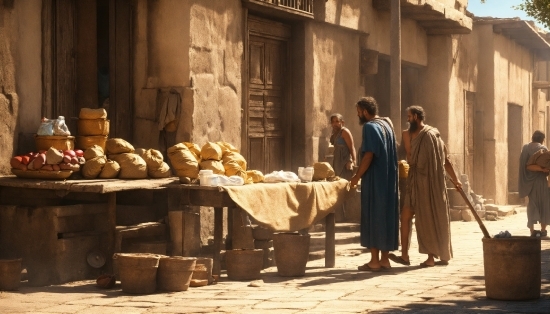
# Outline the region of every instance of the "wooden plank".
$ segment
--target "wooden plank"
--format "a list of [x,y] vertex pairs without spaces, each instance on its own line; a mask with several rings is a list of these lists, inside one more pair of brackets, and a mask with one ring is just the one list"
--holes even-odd
[[77,180],[55,181],[45,181],[33,179],[23,179],[12,176],[0,176],[0,186],[9,187],[30,189],[49,190],[56,190],[69,192],[102,193],[100,194],[131,190],[141,190],[162,189],[171,184],[177,183],[180,179],[176,178],[153,179],[133,180],[121,180],[117,179],[95,180]]
[[116,228],[116,193],[113,192],[108,195],[109,199],[107,205],[107,230],[106,243],[104,244],[106,255],[106,269],[111,272],[113,271],[113,262],[112,257],[115,252]]

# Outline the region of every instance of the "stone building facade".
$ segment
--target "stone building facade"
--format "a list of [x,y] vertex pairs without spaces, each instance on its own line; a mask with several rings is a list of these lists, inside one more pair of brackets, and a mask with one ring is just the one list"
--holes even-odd
[[[428,123],[439,128],[460,171],[471,175],[475,192],[502,204],[508,202],[508,192],[514,192],[509,169],[519,144],[528,141],[533,129],[543,126],[548,130],[546,91],[533,86],[534,81],[546,81],[539,70],[546,64],[542,57],[549,43],[535,29],[522,27],[520,31],[539,36],[534,44],[522,43],[519,38],[495,31],[503,23],[474,18],[466,12],[467,0],[401,0],[401,105],[397,116],[391,109],[391,21],[390,1],[371,0],[98,0],[0,0],[0,46],[1,78],[0,173],[9,174],[9,157],[32,149],[32,138],[42,117],[77,116],[80,108],[106,106],[111,120],[111,137],[121,137],[140,147],[161,149],[181,141],[191,141],[201,145],[208,141],[227,141],[240,148],[252,168],[267,172],[280,169],[293,170],[323,160],[328,151],[330,133],[328,118],[335,112],[342,113],[359,149],[361,135],[354,104],[362,95],[374,95],[380,103],[381,113],[397,121],[396,128],[405,128],[405,107],[418,103],[428,110]],[[162,98],[173,93],[181,98],[181,114],[176,132],[159,131],[158,118]],[[516,118],[517,106],[523,108],[519,121],[521,136],[511,143],[508,136],[509,116]]]

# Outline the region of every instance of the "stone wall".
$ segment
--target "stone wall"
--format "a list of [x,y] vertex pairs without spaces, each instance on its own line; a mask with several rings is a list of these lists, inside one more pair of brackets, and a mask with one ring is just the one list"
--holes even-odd
[[42,95],[41,74],[41,0],[29,0],[27,1],[0,1],[0,69],[0,135],[0,174],[11,174],[9,163],[10,158],[17,152],[18,148],[19,133],[28,133],[35,132],[40,124]]
[[362,35],[357,33],[353,33],[327,24],[311,23],[306,31],[306,36],[311,36],[311,46],[306,49],[306,57],[312,66],[305,70],[310,73],[305,77],[311,77],[311,81],[306,80],[306,84],[311,85],[305,89],[311,91],[311,101],[305,103],[306,165],[312,165],[313,162],[324,161],[331,132],[329,119],[332,114],[337,112],[343,115],[346,122],[345,124],[351,130],[356,142],[356,147],[360,146],[361,129],[357,122],[357,116],[355,104],[363,94],[364,89],[361,85],[361,77],[358,66]]

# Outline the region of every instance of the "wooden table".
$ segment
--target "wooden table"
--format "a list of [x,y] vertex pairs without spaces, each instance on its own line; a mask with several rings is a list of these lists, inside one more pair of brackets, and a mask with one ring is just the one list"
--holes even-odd
[[[9,200],[11,195],[28,189],[32,191],[49,190],[59,197],[64,197],[71,193],[98,194],[102,196],[106,196],[107,210],[107,220],[106,225],[107,233],[106,237],[105,250],[108,257],[113,256],[115,245],[116,221],[116,207],[117,201],[116,194],[117,192],[133,190],[148,190],[163,189],[168,185],[179,180],[176,178],[154,179],[132,180],[110,179],[84,180],[65,180],[61,181],[34,179],[25,179],[12,176],[2,176],[0,179],[0,188],[2,195],[2,199]],[[12,205],[20,205],[18,204],[9,204]],[[106,261],[110,261],[109,257]],[[1,203],[6,204],[6,202]]]
[[[228,193],[222,190],[218,187],[203,186],[188,184],[171,184],[166,186],[170,192],[177,193],[180,198],[180,205],[214,207],[214,222],[213,273],[219,275],[221,270],[220,261],[220,253],[222,248],[223,234],[223,214],[224,208],[227,208],[229,214],[231,209],[238,207],[229,196]],[[326,225],[325,250],[325,267],[330,268],[335,266],[335,218],[334,213],[330,213],[325,217]],[[226,242],[226,249],[232,249],[231,232],[233,225],[232,215],[228,214],[228,236]],[[285,184],[283,183],[272,183],[275,184]]]

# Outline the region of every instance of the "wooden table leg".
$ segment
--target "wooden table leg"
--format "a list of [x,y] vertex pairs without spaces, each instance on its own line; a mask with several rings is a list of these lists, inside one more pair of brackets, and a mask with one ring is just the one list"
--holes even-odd
[[116,231],[116,192],[108,193],[107,210],[107,234],[106,253],[105,251],[106,257],[106,268],[108,272],[113,272],[112,257],[115,251]]
[[325,268],[331,268],[335,267],[335,213],[331,213],[326,216],[326,222],[325,229],[326,227],[325,236]]
[[220,275],[221,271],[220,258],[220,254],[223,237],[223,206],[218,208],[214,208],[214,231],[213,264],[213,274]]
[[227,208],[227,229],[228,233],[226,239],[226,250],[231,250],[233,247],[232,243],[233,223],[233,212],[232,208],[228,207]]

